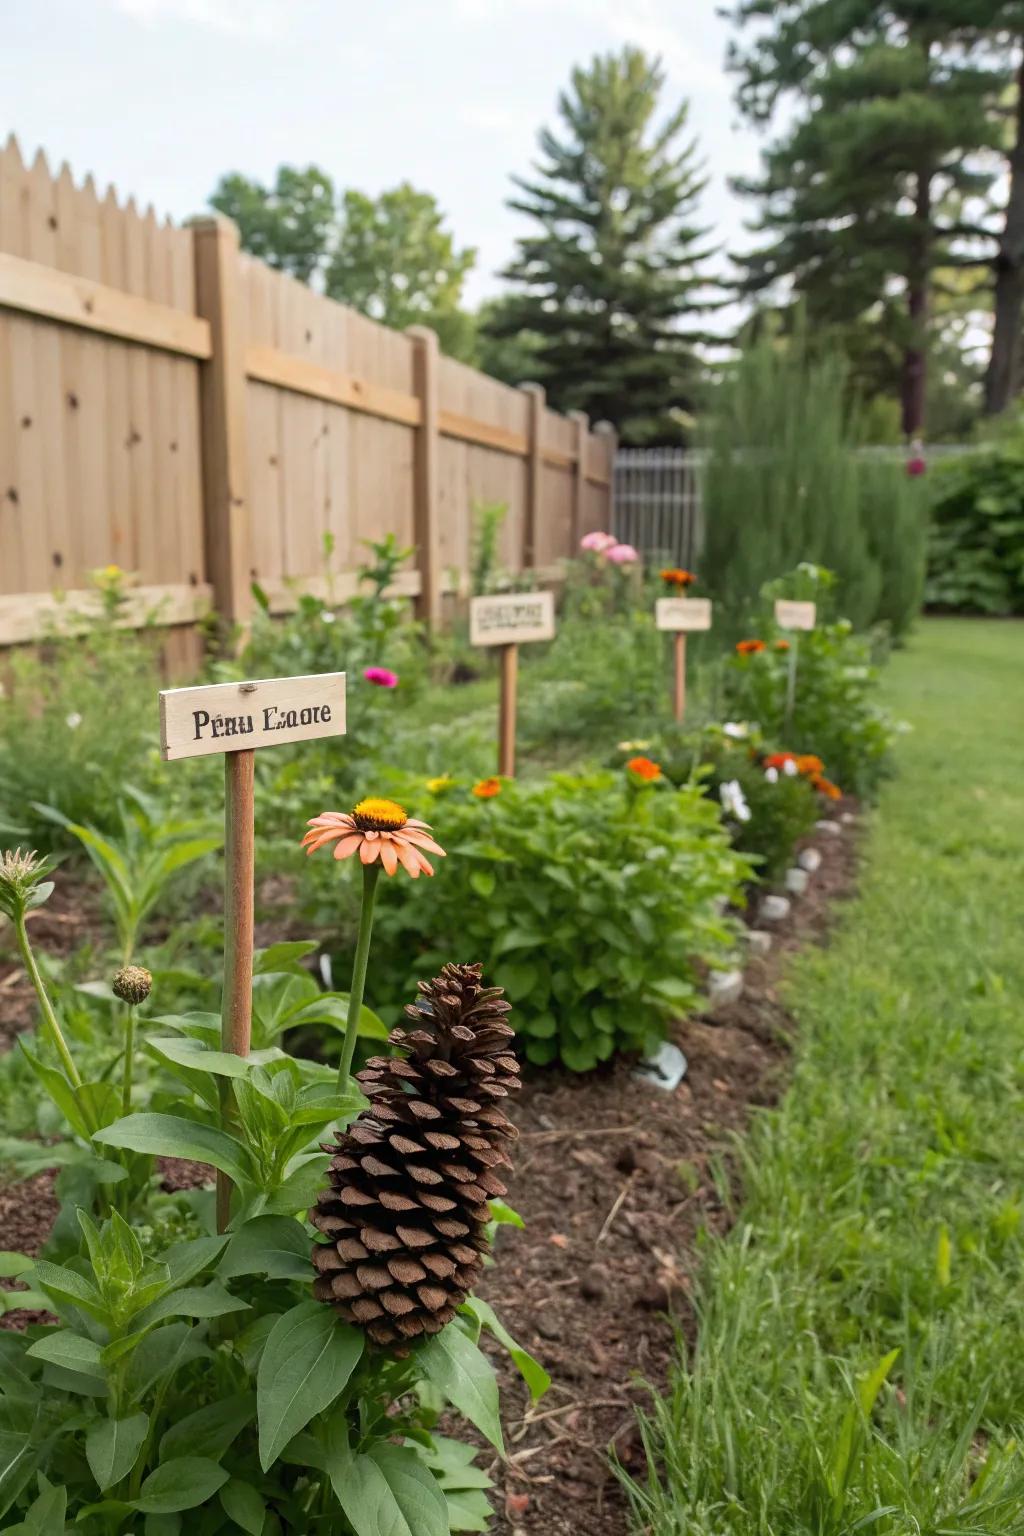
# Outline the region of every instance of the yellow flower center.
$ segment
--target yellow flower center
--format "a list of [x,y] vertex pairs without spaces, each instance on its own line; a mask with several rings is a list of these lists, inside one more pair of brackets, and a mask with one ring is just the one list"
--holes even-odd
[[351,813],[358,828],[364,831],[396,831],[405,825],[408,820],[408,815],[402,807],[393,801],[383,798],[370,797],[360,801]]

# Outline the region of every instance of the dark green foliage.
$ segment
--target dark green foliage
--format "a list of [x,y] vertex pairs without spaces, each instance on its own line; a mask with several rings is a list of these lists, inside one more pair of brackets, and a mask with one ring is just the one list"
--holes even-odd
[[685,102],[656,124],[665,74],[660,65],[632,47],[573,71],[571,85],[558,99],[563,132],[543,130],[534,178],[514,178],[519,191],[509,205],[536,222],[536,232],[520,239],[517,256],[505,273],[516,291],[491,306],[484,320],[483,332],[499,339],[527,334],[530,375],[544,384],[556,410],[585,410],[591,418],[611,421],[628,443],[681,436],[681,416],[692,404],[696,375],[692,318],[709,306],[702,297],[705,230],[696,221],[695,208],[704,184],[694,141],[679,142],[688,118]]
[[705,477],[706,537],[700,575],[727,612],[728,622],[743,629],[750,622],[763,584],[806,560],[836,571],[838,608],[860,629],[874,621],[883,579],[860,516],[857,468],[851,455],[851,431],[844,364],[833,350],[816,356],[803,326],[786,340],[761,339],[746,348],[720,386],[708,428],[709,457]]
[[760,246],[745,257],[747,292],[778,292],[791,282],[815,325],[833,327],[865,387],[901,395],[904,430],[909,434],[922,429],[932,305],[943,269],[993,257],[997,231],[990,217],[973,211],[993,180],[991,153],[1005,151],[1005,131],[998,107],[1011,75],[1009,49],[991,46],[1005,25],[1019,31],[1022,7],[993,0],[947,0],[940,6],[863,0],[736,0],[729,16],[751,32],[733,45],[729,61],[739,76],[738,103],[751,118],[766,123],[785,96],[795,100],[798,110],[764,154],[762,175],[739,185],[759,203]]
[[923,593],[928,533],[927,493],[923,477],[909,476],[903,463],[888,459],[858,458],[856,468],[859,508],[870,551],[880,571],[881,585],[873,620],[887,624],[894,639],[904,636],[920,611]]
[[1024,433],[1016,429],[981,451],[943,461],[931,471],[932,523],[928,555],[928,574],[925,596],[928,605],[989,614],[1024,614]]
[[[540,781],[504,781],[494,798],[480,799],[464,784],[451,783],[426,810],[422,781],[395,782],[397,797],[429,819],[450,856],[438,862],[433,880],[395,880],[378,912],[369,1002],[389,1022],[397,1018],[412,980],[458,935],[461,951],[484,963],[489,978],[504,988],[515,1009],[510,1020],[524,1038],[527,1057],[538,1065],[559,1060],[575,1071],[588,1071],[620,1050],[644,1050],[662,1039],[667,1019],[693,1007],[700,996],[695,957],[711,960],[728,954],[733,936],[729,924],[717,915],[716,902],[736,898],[750,867],[732,851],[716,806],[694,785],[675,793],[666,783],[638,789],[623,771],[583,775],[554,774]],[[309,871],[337,901],[337,873],[328,860]]]
[[815,754],[824,761],[824,773],[846,793],[870,798],[876,793],[881,779],[891,770],[891,752],[894,724],[875,699],[878,679],[867,640],[855,636],[845,621],[800,634],[798,643],[795,706],[791,722],[786,719],[787,678],[790,655],[770,645],[761,653],[731,656],[724,666],[723,689],[725,708],[733,718],[757,722],[765,738],[787,752]]

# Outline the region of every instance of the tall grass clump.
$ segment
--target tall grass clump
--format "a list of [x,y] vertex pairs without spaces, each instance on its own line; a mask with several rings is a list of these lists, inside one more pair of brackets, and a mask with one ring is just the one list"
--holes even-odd
[[907,474],[903,463],[893,459],[860,458],[855,462],[860,513],[870,551],[880,573],[880,586],[874,620],[887,625],[894,640],[903,638],[920,610],[923,597],[928,540],[928,510],[924,482]]
[[814,354],[802,326],[787,338],[764,337],[748,344],[720,386],[708,419],[705,489],[706,540],[701,565],[702,577],[738,627],[752,611],[763,583],[808,560],[837,572],[839,609],[860,629],[874,620],[883,580],[861,516],[857,469],[851,451],[851,427],[845,366],[837,353]]

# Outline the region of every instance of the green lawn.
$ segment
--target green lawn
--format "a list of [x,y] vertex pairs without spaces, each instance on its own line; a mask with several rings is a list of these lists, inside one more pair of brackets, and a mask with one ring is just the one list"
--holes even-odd
[[860,889],[827,950],[805,952],[789,974],[788,997],[800,1025],[794,1079],[782,1106],[760,1119],[746,1147],[743,1202],[731,1238],[708,1249],[702,1285],[700,1342],[648,1425],[652,1480],[632,1493],[638,1531],[716,1536],[1024,1531],[1024,1406],[1024,624],[930,621],[892,662],[885,681],[888,701],[911,728],[899,745],[899,771],[872,817]]

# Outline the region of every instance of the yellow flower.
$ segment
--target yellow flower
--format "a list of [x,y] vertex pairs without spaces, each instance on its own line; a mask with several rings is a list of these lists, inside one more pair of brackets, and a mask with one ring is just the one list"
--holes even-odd
[[431,794],[438,795],[443,793],[454,785],[454,781],[451,775],[446,774],[427,779],[426,784],[426,788]]

